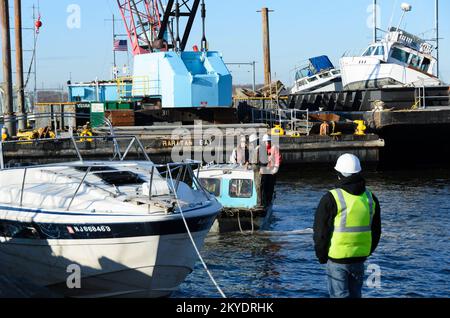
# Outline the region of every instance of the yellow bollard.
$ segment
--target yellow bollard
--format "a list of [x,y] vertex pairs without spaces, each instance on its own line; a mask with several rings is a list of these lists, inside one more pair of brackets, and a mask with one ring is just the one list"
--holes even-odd
[[285,135],[285,131],[284,130],[281,126],[281,125],[276,124],[278,125],[275,125],[273,129],[271,131],[271,135],[283,136]]
[[2,141],[7,141],[9,138],[8,132],[6,128],[2,128],[1,132],[2,134]]
[[365,132],[367,129],[366,124],[365,126],[365,121],[361,120],[357,120],[353,122],[356,124],[357,124],[357,129],[356,127],[355,135],[360,136],[365,136]]
[[[93,133],[92,128],[89,122],[87,124],[83,126],[83,129],[80,134],[80,137],[89,137],[93,137]],[[80,141],[81,142],[93,142],[93,138],[81,138]]]

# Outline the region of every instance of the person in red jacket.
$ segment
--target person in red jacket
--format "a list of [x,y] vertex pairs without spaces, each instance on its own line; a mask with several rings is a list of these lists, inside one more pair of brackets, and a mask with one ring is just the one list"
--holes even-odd
[[282,157],[279,146],[272,144],[272,138],[268,135],[264,135],[263,139],[265,150],[266,155],[267,153],[267,165],[260,168],[260,172],[262,176],[263,180],[262,181],[263,202],[264,205],[269,205],[272,203],[275,190],[276,176],[279,171],[282,161]]

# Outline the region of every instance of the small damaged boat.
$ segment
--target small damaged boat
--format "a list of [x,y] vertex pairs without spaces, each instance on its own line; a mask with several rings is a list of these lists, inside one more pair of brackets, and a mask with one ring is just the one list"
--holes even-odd
[[234,232],[237,231],[246,232],[250,231],[265,230],[269,226],[272,213],[272,209],[274,193],[266,184],[269,180],[263,177],[257,172],[244,166],[233,164],[216,164],[203,167],[198,173],[198,177],[202,187],[214,195],[223,206],[223,210],[219,215],[211,228],[211,232],[216,233]]
[[334,67],[328,56],[322,55],[324,56],[319,56],[308,59],[308,62],[295,70],[295,83],[291,90],[291,94],[305,93],[310,92],[341,91],[342,89],[342,79],[340,71]]
[[166,297],[171,295],[192,271],[198,258],[193,243],[200,249],[216,217],[222,208],[216,198],[203,189],[195,174],[190,163],[178,163],[163,165],[154,165],[149,159],[145,161],[124,161],[124,156],[118,161],[79,161],[27,167],[6,168],[1,161],[0,185],[0,274],[13,277],[23,277],[35,284],[65,297]]

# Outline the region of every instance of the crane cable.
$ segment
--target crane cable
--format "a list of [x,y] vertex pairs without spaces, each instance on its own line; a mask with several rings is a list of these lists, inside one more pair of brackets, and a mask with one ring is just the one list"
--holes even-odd
[[171,171],[170,166],[167,167],[167,168],[172,189],[179,208],[180,214],[183,220],[186,229],[192,244],[204,268],[212,282],[213,283],[220,294],[222,298],[227,298],[227,297],[222,290],[214,278],[203,258],[194,240],[185,217],[183,210],[181,206],[176,188],[173,182],[172,172]]

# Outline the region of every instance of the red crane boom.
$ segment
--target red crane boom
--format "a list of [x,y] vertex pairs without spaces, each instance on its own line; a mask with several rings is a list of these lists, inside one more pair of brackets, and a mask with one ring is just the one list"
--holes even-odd
[[[177,49],[184,51],[200,4],[200,0],[167,0],[164,6],[161,0],[117,0],[122,18],[125,24],[125,28],[132,45],[132,51],[134,55],[145,54],[156,51],[166,51],[172,49]],[[187,18],[182,39],[180,37],[180,18]],[[176,34],[172,27],[174,18],[176,23]]]

